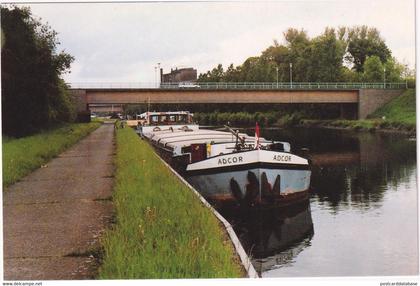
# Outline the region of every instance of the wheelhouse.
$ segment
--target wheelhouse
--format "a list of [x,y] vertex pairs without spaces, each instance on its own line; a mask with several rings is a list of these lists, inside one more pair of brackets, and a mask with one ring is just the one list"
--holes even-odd
[[170,125],[174,125],[193,124],[193,114],[187,111],[181,111],[179,112],[146,112],[140,115],[140,117],[143,121],[143,126],[153,126]]

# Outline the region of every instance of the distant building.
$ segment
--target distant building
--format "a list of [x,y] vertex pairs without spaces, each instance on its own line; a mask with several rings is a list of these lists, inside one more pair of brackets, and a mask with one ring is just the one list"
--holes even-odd
[[171,69],[171,73],[163,74],[163,69],[160,70],[161,79],[161,83],[169,83],[190,82],[195,82],[197,79],[197,70],[193,68],[182,68],[180,69],[176,68],[175,70]]

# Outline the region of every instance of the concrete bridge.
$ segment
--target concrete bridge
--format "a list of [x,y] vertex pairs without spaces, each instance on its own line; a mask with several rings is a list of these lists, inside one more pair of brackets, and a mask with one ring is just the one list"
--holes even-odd
[[221,88],[204,89],[198,88],[178,88],[174,89],[168,88],[76,88],[70,89],[73,95],[77,97],[79,101],[79,110],[88,109],[92,111],[113,111],[117,112],[122,110],[123,105],[130,104],[144,104],[151,103],[174,104],[186,104],[231,103],[235,104],[254,103],[295,104],[313,104],[322,103],[335,104],[339,105],[341,109],[342,117],[363,119],[383,105],[404,92],[403,88],[366,88],[304,89],[269,89],[259,88],[251,89],[239,88],[235,89],[219,87]]

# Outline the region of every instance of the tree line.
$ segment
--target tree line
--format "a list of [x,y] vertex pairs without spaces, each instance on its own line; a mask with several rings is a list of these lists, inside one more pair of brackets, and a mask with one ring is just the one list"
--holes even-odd
[[326,28],[322,34],[313,38],[308,37],[307,31],[290,28],[283,33],[285,44],[281,44],[276,40],[258,56],[250,57],[239,66],[229,65],[225,70],[221,64],[205,73],[201,73],[198,78],[198,82],[276,82],[288,82],[292,80],[296,82],[384,82],[396,82],[407,80],[414,82],[414,71],[410,70],[407,65],[398,62],[394,57],[376,28],[363,26],[352,27]]
[[13,6],[7,7],[2,6],[1,11],[1,58],[2,110],[2,130],[4,135],[18,137],[34,133],[40,130],[49,128],[60,123],[73,121],[76,117],[75,101],[67,92],[65,83],[60,76],[68,71],[74,58],[70,55],[63,51],[57,51],[57,47],[60,43],[57,38],[57,34],[50,26],[41,23],[39,19],[33,17],[29,8],[21,8]]

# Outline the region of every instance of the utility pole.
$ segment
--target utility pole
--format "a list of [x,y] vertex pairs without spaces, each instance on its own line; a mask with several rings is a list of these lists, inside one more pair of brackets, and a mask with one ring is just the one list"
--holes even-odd
[[276,76],[277,86],[277,90],[278,88],[278,66],[276,66]]

